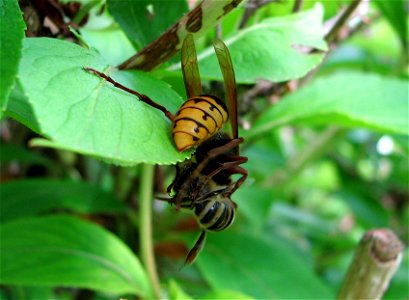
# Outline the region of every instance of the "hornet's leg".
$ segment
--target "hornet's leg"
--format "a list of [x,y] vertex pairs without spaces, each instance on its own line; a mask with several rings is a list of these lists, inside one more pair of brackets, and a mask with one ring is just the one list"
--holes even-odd
[[229,193],[227,195],[230,197],[244,182],[248,176],[248,171],[245,169],[239,166],[237,166],[229,169],[227,170],[233,174],[240,174],[242,175],[237,181],[232,183],[231,186]]
[[136,96],[142,101],[151,106],[163,112],[168,119],[172,122],[174,117],[165,107],[157,103],[152,100],[147,96],[143,94],[141,94],[134,90],[128,88],[117,82],[110,77],[105,74],[94,69],[89,67],[84,67],[83,69],[100,77],[104,79],[109,82],[116,87],[129,93]]
[[206,236],[206,232],[207,231],[203,230],[200,235],[198,239],[195,243],[191,250],[189,252],[182,267],[186,265],[188,265],[192,264],[198,255],[199,253],[203,248],[205,241]]
[[[247,176],[247,172],[246,170],[238,166],[241,164],[247,162],[247,158],[245,157],[235,156],[233,161],[223,163],[217,168],[209,174],[201,181],[200,182],[200,189],[197,190],[193,196],[194,199],[199,195],[203,187],[216,175],[220,172],[224,170],[228,171],[230,175],[231,174],[242,174],[243,176],[236,182],[240,181],[240,184],[236,187],[234,189],[229,195],[230,195],[243,183]],[[246,173],[244,177],[243,171]]]
[[[219,147],[213,149],[209,151],[207,156],[206,157],[195,169],[190,176],[190,180],[186,180],[180,188],[183,190],[187,190],[194,180],[200,177],[201,173],[206,166],[209,162],[210,161],[216,157],[227,152],[236,147],[244,141],[243,138],[236,138],[238,139],[233,139],[226,143],[226,144]],[[180,199],[176,199],[176,203],[180,201]]]

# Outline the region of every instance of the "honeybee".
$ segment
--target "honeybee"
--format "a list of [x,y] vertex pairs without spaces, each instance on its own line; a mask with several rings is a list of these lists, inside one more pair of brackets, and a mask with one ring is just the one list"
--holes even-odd
[[[217,39],[214,43],[215,52],[223,75],[225,91],[226,103],[215,95],[202,95],[202,88],[193,36],[189,34],[184,40],[181,51],[181,57],[182,71],[188,99],[173,116],[166,108],[158,104],[146,96],[121,85],[108,76],[91,68],[84,69],[103,78],[117,87],[137,96],[140,100],[162,111],[172,122],[172,136],[178,151],[184,151],[193,147],[197,147],[193,156],[183,162],[176,165],[176,177],[167,189],[170,198],[158,198],[161,200],[165,200],[179,208],[186,208],[193,211],[202,229],[201,234],[187,255],[184,264],[192,264],[204,245],[206,234],[209,231],[219,232],[227,228],[233,223],[237,207],[231,196],[243,183],[247,179],[248,172],[239,165],[247,162],[247,158],[239,155],[239,146],[244,140],[238,136],[237,107],[237,95],[236,84],[233,67],[228,48],[221,40]],[[223,125],[230,120],[232,135],[220,131]],[[235,174],[240,176],[236,181],[231,178]]]

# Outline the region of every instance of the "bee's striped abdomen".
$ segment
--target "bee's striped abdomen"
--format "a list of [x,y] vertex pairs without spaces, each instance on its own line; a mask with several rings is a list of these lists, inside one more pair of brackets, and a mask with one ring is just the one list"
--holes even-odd
[[222,100],[215,96],[202,95],[190,98],[183,104],[176,114],[173,121],[172,134],[176,147],[179,151],[183,151],[195,146],[207,139],[221,129],[228,119],[228,114],[226,106]]
[[195,205],[195,214],[198,219],[200,223],[206,230],[211,231],[220,231],[225,229],[229,227],[232,223],[234,219],[235,211],[235,207],[231,201],[224,201],[210,200]]

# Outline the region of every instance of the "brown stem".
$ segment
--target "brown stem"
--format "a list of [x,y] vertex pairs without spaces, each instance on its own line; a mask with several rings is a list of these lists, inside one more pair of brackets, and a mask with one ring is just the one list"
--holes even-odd
[[211,28],[215,26],[220,19],[238,5],[242,0],[204,0],[197,6],[184,16],[157,39],[133,56],[118,66],[120,70],[129,69],[137,69],[146,71],[150,71],[176,54],[181,47],[183,41],[187,34],[192,33],[196,38],[205,34]]
[[299,12],[302,8],[303,4],[303,0],[295,0],[294,5],[292,11],[294,13]]
[[367,232],[359,244],[352,262],[344,279],[344,281],[337,297],[338,300],[349,299],[381,299],[392,278],[399,266],[401,261],[403,248],[402,244],[396,235],[391,231],[387,229],[375,229]]
[[241,29],[245,27],[249,19],[255,12],[255,11],[263,6],[275,1],[276,0],[249,0],[246,4],[246,8],[240,21],[239,25],[239,29]]
[[330,44],[335,40],[339,32],[362,1],[363,0],[353,0],[343,13],[341,15],[334,25],[325,37],[325,40]]

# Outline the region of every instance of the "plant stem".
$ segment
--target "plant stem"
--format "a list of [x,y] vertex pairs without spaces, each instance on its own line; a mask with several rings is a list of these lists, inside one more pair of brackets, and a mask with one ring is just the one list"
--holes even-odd
[[140,207],[139,211],[140,215],[139,217],[140,225],[140,248],[142,261],[147,271],[153,290],[156,299],[160,299],[160,286],[154,255],[152,233],[152,205],[151,205],[153,197],[153,185],[154,165],[142,164],[141,176],[141,180],[139,192],[139,201]]
[[294,5],[292,11],[294,13],[299,12],[302,8],[303,4],[303,0],[295,0]]
[[243,14],[238,27],[239,29],[243,29],[246,25],[251,16],[260,8],[274,1],[275,0],[248,0],[246,4],[244,13]]
[[353,0],[342,14],[326,36],[325,39],[326,40],[328,44],[330,44],[335,40],[336,40],[338,34],[342,27],[344,26],[355,10],[359,5],[362,1],[363,0]]
[[402,258],[402,252],[403,248],[402,244],[396,235],[388,229],[376,229],[367,232],[358,246],[353,260],[345,277],[343,284],[337,297],[338,300],[351,299],[381,299],[392,278],[399,266]]
[[201,37],[210,29],[214,27],[221,17],[227,14],[233,9],[239,5],[242,0],[203,0],[196,7],[185,15],[180,19],[157,39],[145,47],[136,54],[118,66],[119,70],[136,69],[147,71],[153,70],[157,66],[173,57],[180,49],[184,38],[190,33],[194,34],[195,39]]

